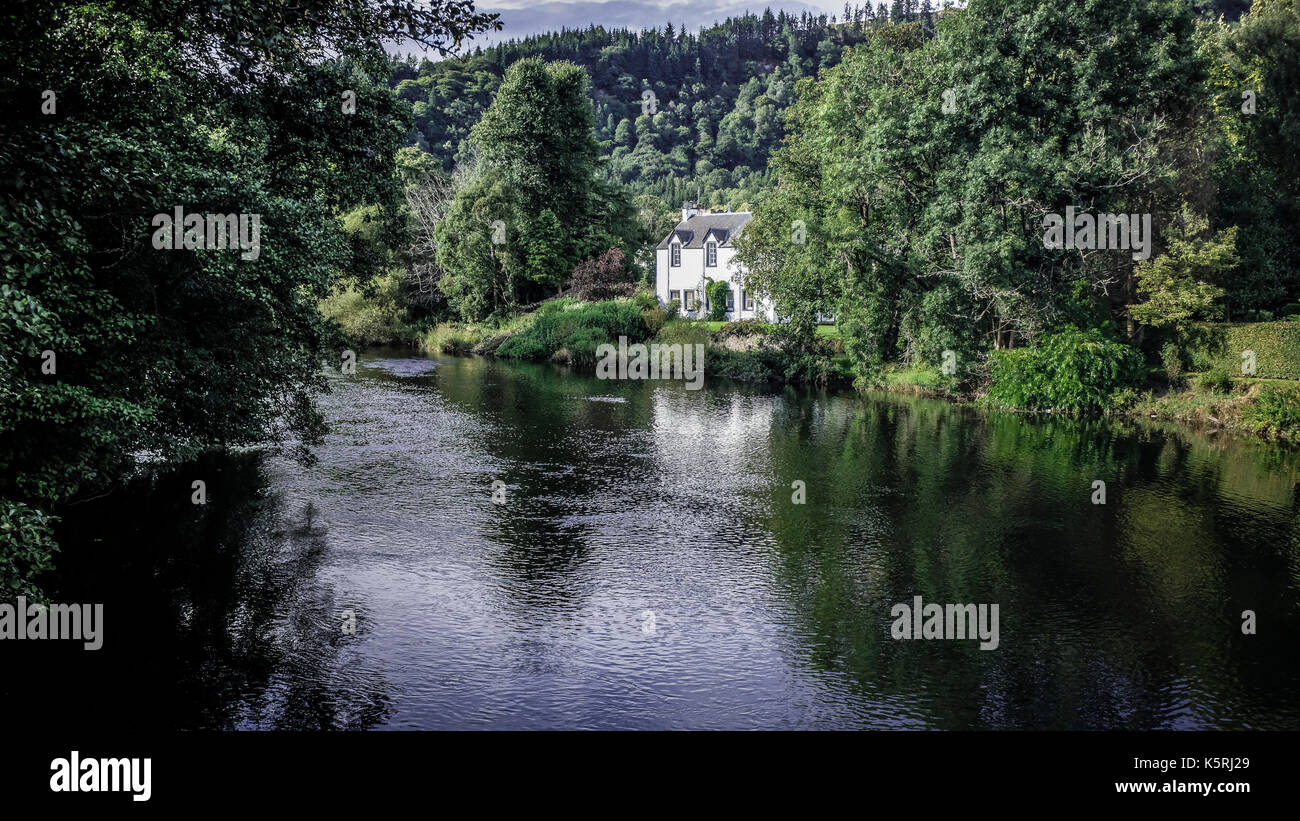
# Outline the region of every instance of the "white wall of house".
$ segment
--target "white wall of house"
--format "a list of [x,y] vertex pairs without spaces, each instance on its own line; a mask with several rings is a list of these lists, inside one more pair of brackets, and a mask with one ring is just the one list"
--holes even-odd
[[[668,248],[656,250],[656,292],[661,305],[676,301],[683,316],[705,319],[709,314],[705,290],[708,280],[726,281],[730,284],[731,294],[727,320],[754,319],[775,323],[775,312],[769,303],[754,296],[745,286],[743,265],[735,258],[735,249],[708,235],[699,249],[679,245],[679,265],[672,265],[673,255],[672,242]],[[716,265],[708,265],[709,242],[716,243]],[[699,312],[691,309],[696,299],[700,304]]]

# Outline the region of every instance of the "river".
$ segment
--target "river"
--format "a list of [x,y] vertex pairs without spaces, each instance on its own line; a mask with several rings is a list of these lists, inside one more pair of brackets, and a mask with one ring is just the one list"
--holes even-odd
[[[334,376],[321,405],[332,429],[310,466],[278,453],[252,453],[180,472],[145,494],[116,499],[68,522],[61,599],[107,601],[104,650],[41,650],[46,670],[64,666],[122,708],[101,721],[134,721],[166,728],[942,728],[1300,728],[1300,457],[1266,443],[1114,421],[1034,420],[917,399],[712,383],[696,392],[676,382],[605,382],[547,365],[376,351],[362,357],[354,376]],[[998,604],[997,648],[969,639],[894,639],[891,608],[918,595],[927,603]],[[206,481],[207,505],[190,503],[193,479]],[[1246,610],[1254,611],[1253,635],[1242,631]],[[11,681],[6,694],[32,695]]]

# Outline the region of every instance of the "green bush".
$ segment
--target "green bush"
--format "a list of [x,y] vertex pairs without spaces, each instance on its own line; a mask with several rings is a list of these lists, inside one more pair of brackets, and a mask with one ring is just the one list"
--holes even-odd
[[561,348],[568,350],[573,360],[579,363],[595,362],[595,346],[604,343],[618,344],[619,336],[627,337],[629,344],[644,341],[650,334],[639,305],[631,298],[592,303],[579,303],[566,299],[549,301],[536,312],[531,326],[503,341],[496,350],[496,355],[505,358],[540,360],[549,358]]
[[1036,347],[996,351],[990,355],[990,385],[987,402],[999,407],[1021,410],[1078,413],[1103,411],[1114,407],[1114,392],[1136,382],[1141,373],[1143,362],[1141,354],[1132,347],[1106,339],[1098,330],[1081,331],[1071,328],[1064,331],[1044,336]]
[[1116,410],[1126,410],[1136,405],[1142,398],[1135,388],[1126,386],[1118,389],[1112,394],[1112,408]]
[[1202,391],[1223,394],[1231,393],[1235,385],[1232,375],[1222,367],[1215,367],[1200,376],[1197,381],[1198,386]]
[[768,333],[771,328],[769,324],[757,319],[746,319],[727,322],[719,329],[718,334],[722,336],[737,336],[744,337],[762,335]]
[[20,594],[35,599],[42,599],[41,591],[34,585],[34,579],[53,567],[52,555],[57,550],[52,527],[54,519],[42,511],[26,504],[0,498],[0,597],[8,599]]
[[1170,385],[1176,387],[1182,383],[1183,370],[1182,353],[1178,345],[1171,340],[1164,343],[1161,349],[1161,358],[1165,373]]
[[780,375],[784,370],[784,364],[777,352],[766,349],[747,351],[734,351],[719,347],[707,347],[706,352],[705,368],[710,377],[719,377],[748,382],[779,381]]
[[1246,418],[1259,432],[1271,435],[1289,437],[1293,438],[1300,435],[1300,388],[1289,385],[1264,385],[1256,403],[1246,411]]
[[710,280],[705,289],[710,306],[709,321],[724,321],[726,317],[726,302],[730,289],[729,283],[724,280],[720,281]]
[[654,292],[646,290],[639,290],[634,294],[633,299],[639,308],[643,311],[656,309],[660,308],[658,300]]
[[479,341],[478,335],[465,326],[448,323],[438,325],[426,333],[422,341],[422,346],[425,350],[455,355],[470,355]]
[[319,310],[323,316],[336,322],[350,338],[363,345],[383,345],[409,341],[414,335],[401,293],[402,279],[400,273],[391,273],[378,279],[371,294],[353,285],[340,288],[319,303]]
[[1218,366],[1232,374],[1242,374],[1242,353],[1247,350],[1255,352],[1256,376],[1267,378],[1300,379],[1300,323],[1285,320],[1273,322],[1200,324],[1193,329],[1195,342],[1189,346],[1194,370],[1204,371]]
[[663,344],[710,344],[710,335],[707,328],[688,319],[672,319],[665,323],[656,336],[656,341]]
[[641,314],[646,325],[648,334],[652,337],[658,333],[668,319],[667,311],[656,303],[653,307],[642,309]]

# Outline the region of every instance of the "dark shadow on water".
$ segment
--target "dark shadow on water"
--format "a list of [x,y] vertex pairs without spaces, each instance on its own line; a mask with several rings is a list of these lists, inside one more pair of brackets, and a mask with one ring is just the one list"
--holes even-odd
[[[81,705],[81,710],[28,713],[23,717],[41,725],[66,723],[81,729],[147,727],[199,729],[361,729],[383,723],[389,707],[384,677],[348,648],[362,636],[343,633],[343,609],[355,609],[359,633],[365,635],[364,603],[344,602],[316,574],[330,548],[329,535],[314,504],[288,510],[268,483],[259,453],[246,454],[209,459],[69,510],[59,530],[61,574],[46,584],[51,601],[104,603],[104,648],[91,652],[67,642],[4,642],[7,669],[42,669],[41,679],[22,682],[5,676],[4,694],[18,703]],[[193,503],[193,481],[206,482],[206,504]]]

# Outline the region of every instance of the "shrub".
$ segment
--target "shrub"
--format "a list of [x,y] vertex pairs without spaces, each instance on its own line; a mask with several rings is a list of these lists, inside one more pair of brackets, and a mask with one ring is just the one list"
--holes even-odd
[[585,260],[575,267],[571,275],[569,292],[584,302],[594,302],[622,297],[631,297],[635,291],[632,272],[626,256],[623,251],[617,248],[610,248],[598,257]]
[[730,292],[730,286],[728,282],[710,280],[706,286],[705,290],[710,306],[709,321],[723,321],[726,317],[726,303],[727,297]]
[[649,336],[648,327],[637,304],[631,300],[618,300],[593,303],[575,303],[570,300],[554,300],[538,310],[530,326],[502,342],[496,350],[496,355],[506,358],[541,360],[548,358],[562,348],[567,349],[573,361],[579,363],[594,362],[596,345],[607,342],[616,345],[620,336],[627,336],[629,343],[641,342]]
[[1183,366],[1181,350],[1176,343],[1171,340],[1164,343],[1161,349],[1161,358],[1165,373],[1170,385],[1176,387],[1181,384],[1183,375]]
[[672,319],[665,323],[657,335],[656,341],[665,344],[709,344],[710,336],[706,328],[688,319]]
[[1197,381],[1198,387],[1203,391],[1224,394],[1230,393],[1233,389],[1235,384],[1232,375],[1222,367],[1215,367],[1200,376]]
[[469,355],[478,343],[478,336],[467,327],[443,322],[427,332],[422,341],[422,346],[426,350],[455,355]]
[[1191,351],[1193,367],[1198,370],[1207,370],[1218,365],[1232,374],[1242,374],[1242,352],[1249,350],[1255,352],[1257,376],[1269,378],[1300,379],[1300,323],[1285,320],[1276,322],[1203,324],[1195,327],[1196,345]]
[[777,381],[784,368],[778,353],[765,349],[750,351],[734,351],[718,347],[707,347],[706,352],[705,369],[709,376],[750,382]]
[[1248,421],[1261,433],[1290,437],[1300,436],[1300,389],[1289,385],[1280,386],[1266,385],[1262,389],[1257,401],[1245,414]]
[[1118,389],[1112,395],[1112,408],[1116,410],[1125,410],[1133,407],[1140,401],[1142,397],[1135,388],[1126,386]]
[[32,580],[53,568],[52,554],[58,550],[53,533],[54,518],[42,511],[20,502],[0,498],[0,595],[7,599],[17,595],[23,595],[38,600],[44,598]]
[[771,329],[768,324],[756,319],[747,319],[727,322],[719,329],[718,334],[722,336],[737,336],[746,337],[766,334]]
[[412,338],[415,334],[409,326],[409,318],[403,303],[401,274],[392,273],[379,278],[372,289],[365,289],[352,285],[340,288],[319,303],[318,308],[323,316],[336,322],[350,338],[363,345],[378,345],[391,344]]
[[990,385],[987,399],[991,404],[1010,409],[1075,413],[1103,411],[1113,407],[1115,391],[1136,382],[1142,368],[1142,355],[1132,347],[1106,339],[1095,329],[1086,331],[1071,328],[1057,333],[1045,335],[1036,347],[996,351],[990,355]]
[[648,333],[651,336],[656,335],[668,319],[666,310],[656,304],[653,308],[646,308],[642,310],[642,317],[646,324]]

